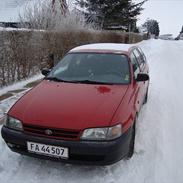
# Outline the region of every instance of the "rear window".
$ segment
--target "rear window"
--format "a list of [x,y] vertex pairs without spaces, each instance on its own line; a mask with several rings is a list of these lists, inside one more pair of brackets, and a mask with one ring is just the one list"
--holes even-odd
[[63,58],[53,69],[49,75],[49,77],[55,77],[64,80],[73,82],[76,81],[82,81],[89,80],[89,81],[102,82],[108,84],[126,84],[130,82],[130,78],[129,65],[127,56],[123,55],[115,54],[90,53],[70,53]]

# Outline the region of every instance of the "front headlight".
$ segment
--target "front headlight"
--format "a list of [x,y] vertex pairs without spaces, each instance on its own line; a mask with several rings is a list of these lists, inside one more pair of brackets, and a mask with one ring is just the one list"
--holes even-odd
[[22,122],[19,120],[9,116],[6,116],[5,123],[4,125],[9,128],[16,130],[21,130],[19,131],[23,130]]
[[122,133],[122,129],[121,124],[119,124],[117,125],[112,127],[106,128],[93,128],[84,130],[83,135],[82,133],[81,139],[86,140],[110,140],[120,137]]

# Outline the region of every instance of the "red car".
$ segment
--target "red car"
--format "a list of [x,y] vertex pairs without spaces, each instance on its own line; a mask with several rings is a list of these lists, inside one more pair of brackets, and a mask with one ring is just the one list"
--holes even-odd
[[143,104],[147,102],[149,79],[149,71],[145,56],[141,49],[136,46],[121,44],[109,44],[94,44],[78,47],[72,50],[51,70],[46,69],[41,72],[46,76],[42,82],[17,101],[15,105],[9,110],[6,120],[1,132],[4,139],[10,149],[21,154],[43,158],[63,161],[67,163],[75,163],[105,165],[112,164],[124,158],[129,158],[133,155],[135,135],[135,125],[138,114]]

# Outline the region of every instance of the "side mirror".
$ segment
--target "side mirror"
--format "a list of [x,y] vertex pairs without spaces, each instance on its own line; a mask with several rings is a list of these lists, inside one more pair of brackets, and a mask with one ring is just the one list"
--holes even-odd
[[138,74],[136,80],[137,82],[141,82],[148,81],[150,79],[148,74],[144,74],[140,73],[142,74]]
[[52,70],[45,68],[41,70],[42,75],[47,76],[50,72]]

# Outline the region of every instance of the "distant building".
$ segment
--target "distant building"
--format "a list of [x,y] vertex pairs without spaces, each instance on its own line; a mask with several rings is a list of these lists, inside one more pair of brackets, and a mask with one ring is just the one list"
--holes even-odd
[[125,31],[125,32],[128,31],[127,27],[119,25],[117,26],[110,26],[105,29],[108,30],[112,30]]
[[30,1],[24,0],[20,0],[22,1],[16,0],[4,0],[0,1],[0,27],[4,27],[5,28],[9,27],[14,28],[20,28],[21,26],[19,19],[19,15],[24,12],[26,4],[27,6],[29,2],[30,3],[36,1],[34,0],[28,0]]
[[0,22],[0,27],[7,28],[11,27],[12,28],[20,28],[21,26],[19,22],[7,22],[3,21],[5,22]]
[[160,34],[159,39],[168,40],[173,40],[174,39],[172,34],[163,34],[165,35],[161,35]]

